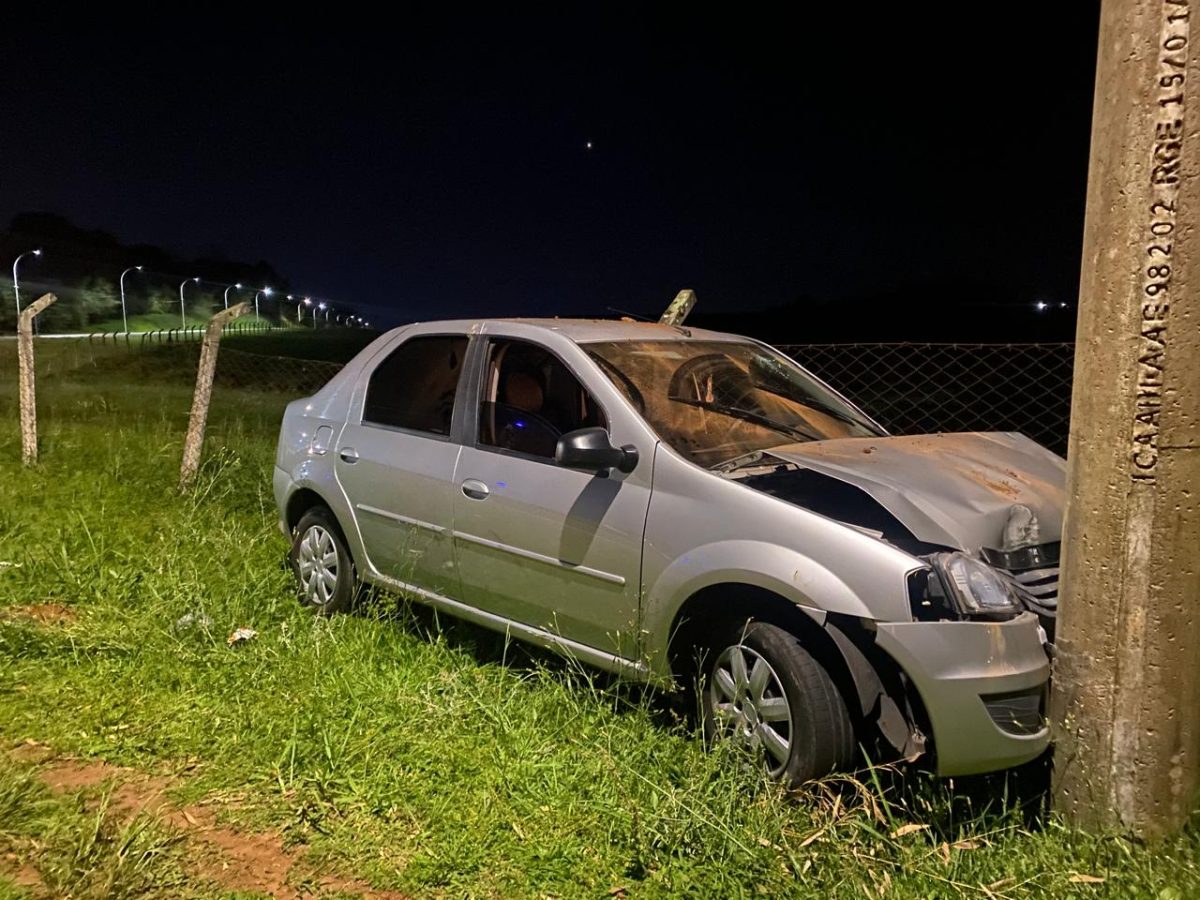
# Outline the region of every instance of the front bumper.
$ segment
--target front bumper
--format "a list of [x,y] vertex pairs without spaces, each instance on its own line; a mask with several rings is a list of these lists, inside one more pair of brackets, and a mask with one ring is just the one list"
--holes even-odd
[[1050,731],[1042,715],[1050,669],[1035,614],[1027,612],[1005,622],[970,621],[879,623],[876,644],[898,663],[919,693],[932,727],[938,774],[943,776],[976,774],[1008,768],[1034,759],[1049,745]]

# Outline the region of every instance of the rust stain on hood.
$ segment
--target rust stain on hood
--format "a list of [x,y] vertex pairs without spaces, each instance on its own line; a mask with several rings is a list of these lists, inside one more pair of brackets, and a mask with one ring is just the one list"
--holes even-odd
[[954,434],[835,439],[785,445],[767,451],[773,456],[861,488],[901,521],[920,540],[974,552],[983,546],[1000,548],[1003,530],[1013,504],[1028,506],[1038,518],[1042,542],[1060,539],[1065,495],[1065,460],[1025,436],[1014,433],[959,433]]

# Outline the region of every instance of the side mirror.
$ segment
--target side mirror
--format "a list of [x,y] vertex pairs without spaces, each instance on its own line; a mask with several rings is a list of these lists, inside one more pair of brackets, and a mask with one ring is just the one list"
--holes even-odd
[[638,461],[638,451],[632,444],[619,448],[612,445],[606,430],[599,427],[589,427],[576,430],[563,435],[558,440],[555,453],[556,464],[564,467],[606,474],[611,468],[626,473],[633,471]]

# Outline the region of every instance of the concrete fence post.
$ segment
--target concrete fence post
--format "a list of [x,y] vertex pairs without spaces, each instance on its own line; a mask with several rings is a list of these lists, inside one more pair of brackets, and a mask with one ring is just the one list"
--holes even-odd
[[660,318],[659,323],[669,325],[680,326],[695,306],[697,299],[694,291],[690,289],[684,289],[679,292]]
[[22,442],[22,458],[25,465],[36,465],[38,453],[34,361],[32,333],[34,317],[57,301],[56,295],[47,293],[21,311],[18,322],[19,405]]
[[183,453],[179,485],[181,491],[189,488],[198,471],[207,418],[211,397],[220,340],[226,324],[250,311],[249,303],[243,302],[216,313],[211,319],[202,342],[196,384]]

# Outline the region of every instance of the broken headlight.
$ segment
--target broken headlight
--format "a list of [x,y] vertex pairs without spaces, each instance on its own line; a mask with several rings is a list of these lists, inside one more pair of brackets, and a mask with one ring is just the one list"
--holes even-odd
[[967,615],[989,615],[1006,616],[1019,612],[1022,607],[1008,580],[992,567],[963,553],[957,552],[937,555],[932,560],[942,575],[960,610]]

